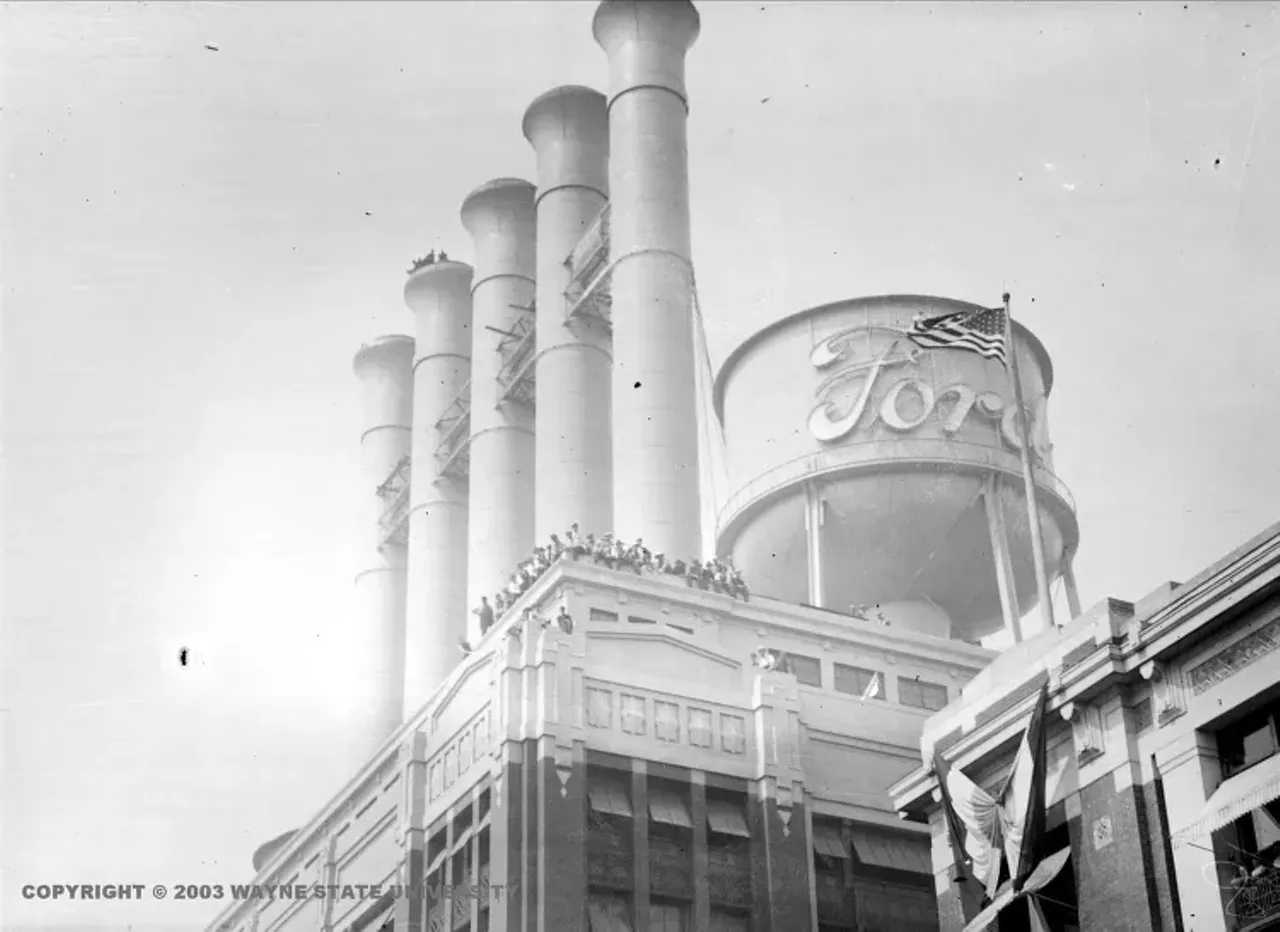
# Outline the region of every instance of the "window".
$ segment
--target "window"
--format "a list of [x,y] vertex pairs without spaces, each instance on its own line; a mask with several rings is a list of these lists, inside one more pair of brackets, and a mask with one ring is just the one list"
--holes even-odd
[[917,677],[910,678],[898,677],[899,702],[904,705],[931,711],[937,711],[943,709],[947,705],[948,697],[946,686],[922,681]]
[[679,742],[679,708],[677,704],[655,700],[654,706],[655,732],[657,738],[662,741]]
[[618,622],[618,617],[617,613],[595,608],[590,608],[589,613],[589,621],[594,622]]
[[615,896],[593,894],[587,898],[587,908],[590,932],[632,932],[630,919],[631,915],[630,903],[627,898]]
[[650,919],[648,932],[686,932],[685,909],[678,904],[653,902],[650,907]]
[[836,663],[834,667],[834,686],[837,691],[870,699],[884,699],[883,681],[878,671]]
[[738,913],[713,909],[710,914],[710,932],[748,932],[748,923],[746,915]]
[[456,778],[457,774],[457,759],[455,749],[450,749],[446,751],[444,759],[444,779],[446,787],[450,786]]
[[712,715],[710,710],[694,708],[689,708],[688,713],[688,727],[690,744],[697,747],[710,748],[712,743]]
[[607,815],[625,818],[631,818],[633,814],[627,792],[620,782],[608,778],[591,776],[588,780],[587,793],[590,810],[599,815]]
[[645,698],[638,696],[623,694],[621,696],[620,717],[622,730],[627,734],[642,735],[646,733],[645,708]]
[[667,622],[667,626],[686,634],[692,636],[694,632],[692,628]]
[[607,690],[587,687],[587,723],[589,727],[607,729],[612,728],[612,694]]
[[720,715],[722,750],[734,754],[745,754],[745,723],[743,717],[724,714]]
[[680,794],[671,789],[650,787],[648,795],[648,804],[652,821],[680,828],[691,829],[692,824],[689,812]]
[[628,616],[628,622],[635,624],[655,625],[657,623],[652,619],[639,616]]
[[810,686],[821,687],[822,683],[820,661],[813,657],[787,652],[784,656],[787,671],[794,675],[799,683]]
[[728,800],[708,797],[706,803],[709,830],[714,834],[743,838],[750,838],[750,834],[741,805]]
[[1247,715],[1218,732],[1219,753],[1222,760],[1225,775],[1230,776],[1275,754],[1278,748],[1276,715],[1277,706],[1270,706]]

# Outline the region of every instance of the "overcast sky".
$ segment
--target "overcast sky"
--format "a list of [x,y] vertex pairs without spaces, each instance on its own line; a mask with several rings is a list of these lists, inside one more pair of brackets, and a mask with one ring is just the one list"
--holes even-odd
[[[533,175],[519,117],[533,97],[559,83],[605,84],[605,58],[589,34],[593,3],[203,3],[4,5],[3,70],[4,532],[4,883],[6,927],[198,929],[216,911],[194,903],[31,905],[17,894],[23,882],[225,883],[247,880],[254,847],[308,820],[350,773],[335,745],[345,703],[336,679],[362,547],[359,398],[350,360],[363,340],[412,327],[400,295],[408,260],[434,246],[470,258],[457,210],[466,192],[492,177]],[[689,59],[694,256],[715,363],[762,324],[810,304],[864,294],[913,291],[995,303],[1004,287],[1056,361],[1050,414],[1058,473],[1075,493],[1083,535],[1077,569],[1083,600],[1139,597],[1165,579],[1185,579],[1279,517],[1280,329],[1280,25],[1275,4],[739,4],[703,3],[703,32]]]

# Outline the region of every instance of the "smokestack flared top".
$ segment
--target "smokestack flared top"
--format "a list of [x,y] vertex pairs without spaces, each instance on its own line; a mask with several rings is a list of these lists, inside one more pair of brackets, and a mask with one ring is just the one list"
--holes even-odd
[[597,9],[593,21],[593,36],[610,58],[610,106],[620,94],[635,87],[655,87],[668,89],[687,101],[684,83],[684,58],[700,32],[700,16],[689,0],[604,0]]
[[421,267],[410,274],[404,288],[404,296],[407,306],[414,311],[427,302],[436,303],[440,293],[452,290],[469,295],[473,273],[472,267],[465,263],[445,260]]
[[528,107],[522,121],[523,134],[535,150],[538,160],[538,201],[553,189],[574,186],[590,188],[604,196],[608,190],[607,165],[609,134],[606,97],[598,91],[584,86],[570,85],[555,88],[537,97]]
[[370,372],[380,369],[390,369],[400,365],[407,371],[412,362],[415,342],[412,337],[405,335],[385,335],[374,339],[360,348],[353,361],[353,369],[358,377],[363,378]]
[[474,260],[476,267],[472,288],[494,275],[521,275],[532,280],[535,274],[536,187],[523,179],[502,178],[491,181],[476,188],[464,200],[461,210],[461,221],[475,242]]

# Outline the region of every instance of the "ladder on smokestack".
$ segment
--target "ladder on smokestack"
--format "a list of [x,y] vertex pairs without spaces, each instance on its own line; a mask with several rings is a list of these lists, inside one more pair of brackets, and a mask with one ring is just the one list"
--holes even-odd
[[591,319],[611,326],[611,279],[612,267],[609,261],[610,243],[610,207],[607,202],[564,262],[570,273],[570,282],[564,293],[567,304],[567,319]]
[[393,468],[389,476],[377,489],[377,494],[383,503],[383,511],[379,521],[383,536],[382,541],[383,546],[392,544],[404,546],[407,540],[407,518],[409,498],[409,482],[411,458],[406,455],[399,460]]
[[439,463],[440,475],[459,480],[467,480],[469,472],[470,417],[469,403],[470,393],[469,379],[450,403],[435,424],[437,431],[441,432],[441,438],[434,455]]
[[528,406],[532,409],[535,405],[536,307],[532,305],[527,307],[512,305],[525,313],[517,321],[511,331],[498,331],[503,339],[499,342],[498,351],[504,360],[497,377],[502,390],[499,400],[500,404],[509,402]]

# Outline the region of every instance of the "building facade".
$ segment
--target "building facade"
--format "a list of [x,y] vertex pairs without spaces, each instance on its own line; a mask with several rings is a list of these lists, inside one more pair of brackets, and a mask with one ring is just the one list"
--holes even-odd
[[[1136,604],[1106,599],[1059,631],[1020,644],[999,657],[924,727],[921,759],[932,762],[934,750],[990,793],[1002,783],[1041,686],[1048,685],[1049,720],[1046,792],[1049,852],[1070,845],[1071,862],[1041,898],[1051,929],[1235,932],[1280,928],[1280,763],[1277,716],[1280,693],[1280,529],[1279,524],[1184,584],[1168,584]],[[894,804],[908,820],[929,823],[941,928],[949,932],[966,924],[936,776],[928,763],[891,788]],[[1015,902],[999,920],[1001,930],[1026,927],[1026,905]]]
[[[229,908],[211,927],[236,932],[315,930],[687,930],[931,930],[937,928],[928,829],[895,816],[886,789],[914,767],[922,722],[992,660],[991,652],[959,641],[895,632],[892,623],[851,626],[847,616],[765,600],[744,601],[690,586],[675,576],[608,568],[565,557],[555,564],[476,645],[422,710],[387,741],[355,778],[306,826],[269,852],[255,885],[380,886],[384,898],[250,898]],[[788,673],[759,669],[749,659],[761,646],[788,655]]]

